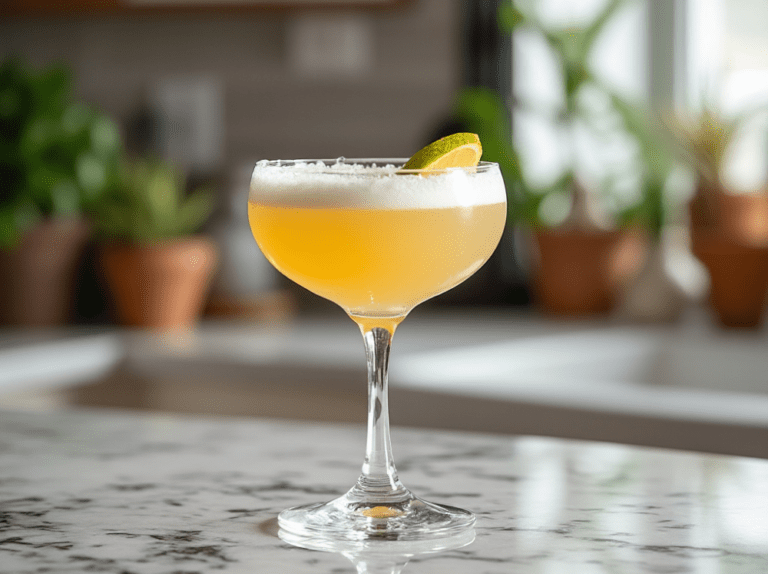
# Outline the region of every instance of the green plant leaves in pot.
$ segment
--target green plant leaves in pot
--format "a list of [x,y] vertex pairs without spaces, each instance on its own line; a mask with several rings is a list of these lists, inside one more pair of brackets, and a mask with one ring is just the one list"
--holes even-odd
[[122,149],[118,128],[106,115],[72,99],[70,73],[66,67],[54,64],[38,72],[17,59],[8,59],[0,64],[0,213],[0,247],[11,247],[17,243],[21,235],[39,219],[47,217],[70,217],[89,213],[102,195],[119,184]]
[[113,190],[101,200],[96,210],[95,224],[98,235],[104,239],[146,245],[173,238],[189,235],[199,230],[208,218],[215,205],[214,196],[210,189],[201,188],[188,195],[185,191],[185,182],[181,173],[170,164],[158,161],[141,160],[126,166],[123,185]]

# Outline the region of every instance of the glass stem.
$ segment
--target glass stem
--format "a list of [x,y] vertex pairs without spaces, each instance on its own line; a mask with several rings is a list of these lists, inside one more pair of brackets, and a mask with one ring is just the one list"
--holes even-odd
[[388,382],[387,373],[392,335],[392,331],[379,327],[367,328],[361,326],[366,351],[368,372],[368,422],[366,452],[361,474],[356,485],[347,496],[361,501],[388,503],[402,502],[412,496],[399,481],[393,458],[390,436],[388,405]]

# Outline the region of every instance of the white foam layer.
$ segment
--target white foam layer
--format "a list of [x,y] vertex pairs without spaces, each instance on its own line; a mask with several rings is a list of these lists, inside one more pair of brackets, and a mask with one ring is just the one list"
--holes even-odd
[[406,209],[440,208],[494,204],[505,202],[506,198],[503,180],[497,166],[483,167],[473,173],[459,169],[440,172],[429,176],[397,174],[397,167],[390,165],[379,167],[346,164],[298,163],[280,166],[266,162],[259,162],[254,170],[250,191],[250,200],[261,204],[276,205],[323,207]]

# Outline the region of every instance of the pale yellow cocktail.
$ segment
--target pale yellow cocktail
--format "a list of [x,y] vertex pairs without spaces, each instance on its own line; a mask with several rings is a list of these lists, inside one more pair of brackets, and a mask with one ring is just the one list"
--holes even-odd
[[[332,189],[335,173],[315,173],[305,167],[305,188],[287,194],[269,186],[280,183],[260,180],[254,175],[253,194],[249,201],[249,219],[254,236],[264,254],[277,269],[303,287],[338,304],[354,317],[402,317],[417,304],[453,287],[474,273],[492,254],[503,231],[506,215],[503,182],[486,174],[439,174],[428,179],[420,175],[396,175],[384,169],[360,177],[355,189]],[[375,197],[362,198],[366,188],[378,188]],[[418,197],[423,187],[432,197]],[[477,190],[482,183],[495,189]]]
[[505,204],[431,209],[356,209],[273,206],[249,202],[249,215],[253,233],[264,254],[278,270],[307,289],[338,304],[353,315],[403,316],[418,303],[451,288],[471,275],[487,260],[497,244],[503,229],[506,211]]

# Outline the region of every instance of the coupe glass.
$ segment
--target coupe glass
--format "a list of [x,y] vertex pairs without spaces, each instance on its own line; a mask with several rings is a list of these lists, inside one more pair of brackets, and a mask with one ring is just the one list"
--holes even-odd
[[476,167],[435,170],[402,170],[405,159],[340,159],[332,160],[259,161],[253,174],[249,199],[249,218],[253,235],[266,258],[284,275],[311,291],[340,305],[361,328],[367,357],[369,398],[366,452],[361,475],[348,493],[332,501],[290,508],[278,514],[279,528],[294,537],[312,539],[315,545],[343,540],[428,540],[454,536],[472,527],[476,518],[469,511],[419,500],[400,481],[394,463],[389,431],[387,369],[391,340],[397,326],[416,305],[457,285],[478,270],[496,249],[506,218],[506,194],[498,164],[482,162]]

